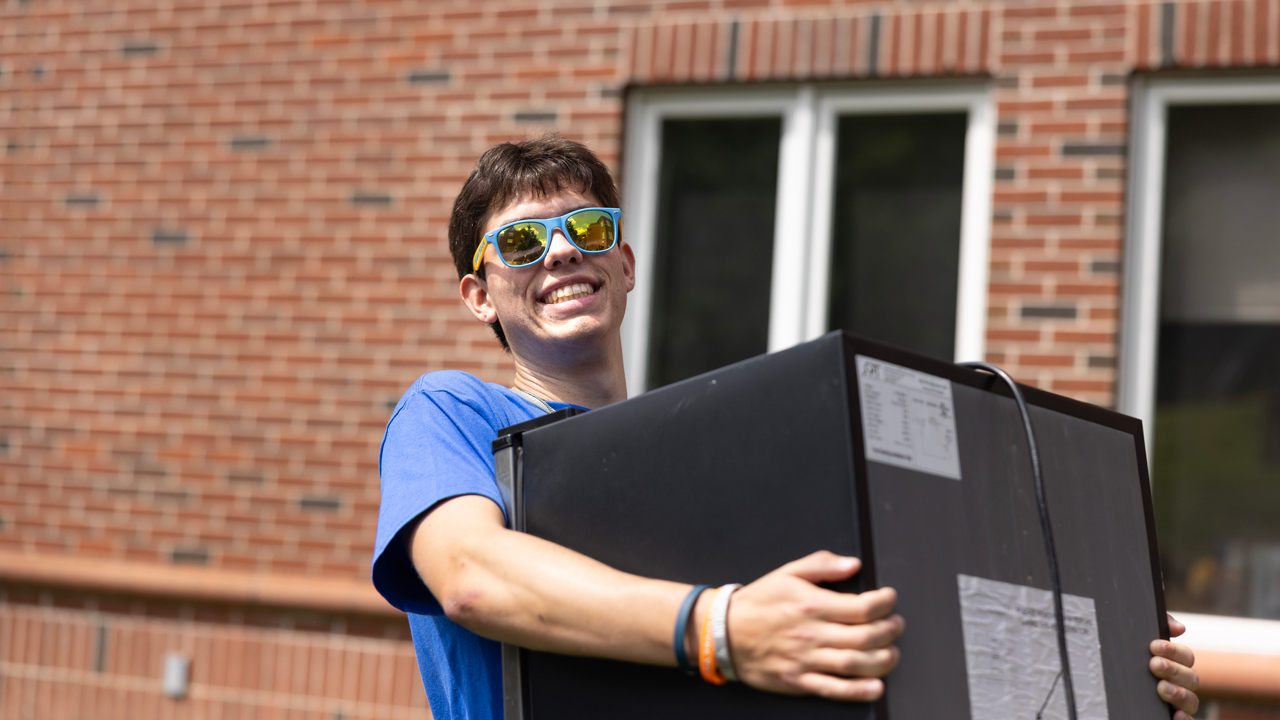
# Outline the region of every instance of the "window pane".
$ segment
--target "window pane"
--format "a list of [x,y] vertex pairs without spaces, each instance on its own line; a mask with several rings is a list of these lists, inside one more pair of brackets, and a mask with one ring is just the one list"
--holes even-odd
[[656,241],[654,294],[647,383],[651,389],[766,352],[781,118],[757,119],[671,120],[664,121]]
[[1160,332],[1153,456],[1153,490],[1169,603],[1175,609],[1280,619],[1280,202],[1280,105],[1179,107],[1169,109]]
[[844,329],[948,360],[954,356],[964,146],[967,123],[966,114],[849,116],[839,119],[833,226],[829,327]]

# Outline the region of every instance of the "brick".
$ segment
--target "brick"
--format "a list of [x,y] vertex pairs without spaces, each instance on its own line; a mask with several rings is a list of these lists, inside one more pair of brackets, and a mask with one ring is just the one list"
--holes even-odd
[[997,204],[1040,204],[1048,201],[1049,195],[1045,190],[997,190],[993,195],[993,202]]
[[[1121,49],[1092,49],[1088,50],[1070,50],[1067,54],[1067,61],[1072,64],[1117,63],[1122,63],[1125,59],[1125,52]],[[1120,76],[1122,80],[1124,76]]]
[[1025,51],[1017,51],[1005,52],[1001,57],[1002,64],[1009,66],[1021,66],[1044,65],[1054,64],[1057,59],[1056,53],[1041,50],[1037,52]]
[[1110,17],[1114,18],[1125,14],[1128,9],[1124,6],[1113,3],[1091,4],[1083,4],[1072,5],[1068,11],[1069,15],[1073,17]]
[[1066,41],[1088,40],[1093,38],[1093,31],[1087,28],[1072,28],[1068,29],[1048,29],[1036,31],[1033,35],[1033,41],[1039,43],[1048,43]]
[[1081,135],[1089,131],[1090,123],[1077,120],[1069,120],[1055,119],[1053,120],[1039,120],[1028,123],[1030,127],[1030,132],[1033,136],[1044,135],[1071,134]]
[[1064,274],[1068,276],[1079,269],[1079,263],[1070,261],[1045,261],[1047,260],[1033,261],[1030,260],[1023,263],[1024,271],[1030,273],[1052,273],[1060,276]]
[[1105,143],[1074,141],[1063,142],[1062,153],[1065,157],[1108,157],[1125,156],[1127,147],[1122,143]]
[[1116,340],[1114,332],[1093,332],[1059,328],[1055,328],[1052,333],[1053,341],[1068,344],[1109,344]]
[[1060,195],[1061,202],[1068,203],[1078,202],[1081,203],[1118,203],[1122,201],[1124,196],[1123,192],[1118,190],[1108,191],[1077,191],[1063,190]]
[[1051,384],[1051,391],[1059,393],[1097,393],[1104,394],[1111,392],[1112,386],[1111,381],[1093,380],[1073,380],[1055,379]]
[[1023,221],[1028,225],[1053,226],[1076,226],[1080,224],[1082,220],[1082,216],[1078,213],[1050,212],[1027,212]]
[[1069,282],[1060,282],[1057,286],[1058,292],[1063,295],[1078,296],[1094,296],[1115,297],[1118,293],[1118,283],[1114,281],[1099,281],[1091,283]]
[[1041,333],[1036,330],[1012,329],[988,329],[987,334],[988,340],[995,341],[1026,342],[1038,342],[1041,338]]
[[1030,354],[1020,353],[1018,357],[1018,364],[1030,367],[1071,367],[1075,365],[1075,357],[1070,355],[1050,354]]
[[1093,97],[1067,100],[1064,104],[1064,109],[1071,111],[1092,111],[1105,110],[1124,111],[1126,107],[1126,100],[1122,97]]
[[1028,5],[1026,6],[1012,6],[1005,9],[1003,14],[1007,21],[1026,19],[1035,19],[1054,18],[1058,13],[1058,9],[1050,5]]
[[1053,165],[1055,166],[1040,166],[1032,167],[1027,169],[1027,177],[1031,180],[1060,179],[1083,179],[1085,175],[1084,170],[1079,167],[1066,167]]
[[1043,74],[1033,75],[1030,80],[1031,87],[1035,89],[1048,88],[1083,88],[1089,85],[1090,79],[1088,74],[1076,73],[1068,74]]
[[1050,157],[1053,153],[1052,147],[1045,144],[1017,144],[1010,142],[1006,143],[998,143],[996,151],[996,156],[998,160],[1021,158],[1041,158]]
[[1022,319],[1075,319],[1078,314],[1077,306],[1064,304],[1024,304],[1021,308],[1019,314]]

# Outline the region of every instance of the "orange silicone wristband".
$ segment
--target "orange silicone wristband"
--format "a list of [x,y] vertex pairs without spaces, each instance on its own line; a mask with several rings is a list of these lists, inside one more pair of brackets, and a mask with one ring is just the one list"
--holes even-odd
[[[719,671],[715,657],[714,640],[711,630],[711,614],[709,610],[705,617],[701,627],[698,658],[701,677],[710,684],[721,685],[727,683],[727,678]],[[723,589],[717,589],[717,595]]]

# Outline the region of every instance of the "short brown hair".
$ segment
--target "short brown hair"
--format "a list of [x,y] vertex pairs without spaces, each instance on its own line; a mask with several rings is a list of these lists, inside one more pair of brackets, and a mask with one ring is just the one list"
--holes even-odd
[[[538,138],[500,144],[489,149],[479,159],[455,200],[448,229],[449,247],[460,279],[472,272],[472,258],[482,238],[483,228],[493,214],[514,201],[529,198],[541,198],[567,190],[574,190],[592,197],[604,207],[619,207],[619,194],[608,168],[584,145],[555,134],[549,134]],[[504,349],[510,348],[498,321],[491,324]],[[476,274],[483,279],[483,267]]]

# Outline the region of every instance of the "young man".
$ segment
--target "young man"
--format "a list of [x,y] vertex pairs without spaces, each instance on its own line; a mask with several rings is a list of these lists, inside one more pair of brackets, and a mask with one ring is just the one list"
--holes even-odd
[[[541,650],[674,666],[673,629],[691,586],[629,575],[544,540],[507,530],[490,448],[498,429],[570,405],[591,409],[626,399],[620,326],[635,275],[632,248],[617,239],[618,193],[606,167],[585,146],[557,137],[494,146],[480,158],[455,203],[448,233],[464,303],[478,320],[490,324],[516,363],[513,388],[486,383],[462,372],[444,371],[421,376],[401,399],[388,425],[380,458],[383,494],[373,572],[374,584],[392,604],[408,613],[421,673],[435,718],[501,718],[500,641]],[[859,559],[820,552],[791,562],[735,592],[727,621],[733,664],[741,681],[764,690],[852,701],[872,701],[883,693],[882,677],[896,665],[903,618],[892,613],[896,597],[891,588],[844,595],[818,586],[857,574]],[[1151,665],[1161,697],[1180,708],[1174,720],[1190,720],[1198,705],[1192,655],[1185,646],[1155,640]],[[713,592],[696,596],[692,618],[706,617]],[[685,652],[696,657],[695,621],[684,636]]]

